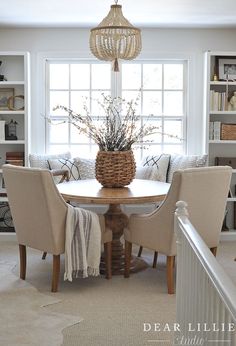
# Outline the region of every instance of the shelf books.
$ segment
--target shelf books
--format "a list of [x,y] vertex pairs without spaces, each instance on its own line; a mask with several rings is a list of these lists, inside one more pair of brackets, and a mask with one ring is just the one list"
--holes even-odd
[[[18,152],[14,151],[16,152],[6,152],[6,158],[5,163],[10,164],[17,166],[24,166],[24,152]],[[5,183],[3,178],[2,176],[1,183],[1,188],[4,189],[5,189]],[[4,191],[2,195],[0,193],[0,196],[7,196],[6,195]]]
[[210,90],[210,110],[213,111],[227,111],[228,109],[228,101],[226,96],[226,92],[217,92],[214,90]]
[[209,124],[209,140],[213,140],[214,138],[214,123],[211,121]]
[[209,124],[209,140],[220,140],[221,138],[221,123],[220,121],[216,121],[212,122],[212,120]]
[[6,163],[18,166],[24,166],[24,152],[6,152],[6,161],[5,161]]

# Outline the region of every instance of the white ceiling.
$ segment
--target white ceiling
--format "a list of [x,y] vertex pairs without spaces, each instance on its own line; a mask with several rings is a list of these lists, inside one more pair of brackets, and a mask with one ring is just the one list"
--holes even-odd
[[[236,27],[236,0],[121,0],[117,3],[122,5],[124,15],[133,24],[143,27],[156,27],[171,28],[175,27],[208,28]],[[110,5],[115,2],[108,0],[0,0],[0,27],[91,27],[101,22],[108,12]]]

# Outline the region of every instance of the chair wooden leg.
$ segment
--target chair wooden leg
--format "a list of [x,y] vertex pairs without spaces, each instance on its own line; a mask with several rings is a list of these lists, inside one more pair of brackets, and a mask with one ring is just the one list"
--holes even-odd
[[167,256],[167,278],[168,294],[174,294],[175,290],[174,289],[174,262],[175,256]]
[[52,282],[51,291],[53,292],[57,292],[58,288],[58,284],[60,273],[60,255],[53,255],[53,267]]
[[125,264],[124,277],[127,278],[129,277],[130,273],[130,265],[131,259],[132,247],[132,243],[129,242],[125,240]]
[[108,243],[104,243],[105,262],[106,266],[106,279],[111,279],[112,277],[112,243],[110,242],[106,242]]
[[212,247],[214,248],[210,248],[210,250],[215,257],[216,257],[217,251],[217,247]]
[[143,248],[144,247],[140,246],[137,257],[141,257],[142,252]]
[[25,280],[26,274],[26,246],[24,245],[19,244],[19,248],[20,262],[20,278],[24,280]]
[[155,251],[154,253],[153,264],[153,268],[156,268],[157,264],[158,252]]
[[42,259],[43,260],[45,260],[47,255],[47,252],[43,252]]

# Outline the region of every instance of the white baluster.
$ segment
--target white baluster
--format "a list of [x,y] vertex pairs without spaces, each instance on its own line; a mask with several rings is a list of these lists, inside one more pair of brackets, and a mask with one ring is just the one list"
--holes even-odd
[[[175,230],[177,237],[177,287],[176,291],[177,297],[177,323],[179,323],[181,328],[181,332],[175,334],[175,337],[183,337],[191,341],[196,334],[199,339],[204,339],[204,345],[231,346],[236,346],[236,333],[227,330],[229,323],[231,322],[236,324],[236,297],[234,285],[222,270],[214,257],[189,221],[188,216],[187,204],[183,201],[176,202],[175,223]],[[199,323],[200,331],[190,331],[188,327],[188,323],[192,323],[192,327],[196,328]],[[220,331],[213,331],[214,322]],[[209,331],[204,331],[204,324],[211,329]]]

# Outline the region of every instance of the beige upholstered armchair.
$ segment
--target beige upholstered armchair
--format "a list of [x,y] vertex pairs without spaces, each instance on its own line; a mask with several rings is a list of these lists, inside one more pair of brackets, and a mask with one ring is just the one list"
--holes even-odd
[[[47,169],[19,167],[10,165],[3,165],[3,174],[14,224],[19,245],[20,259],[20,276],[24,281],[26,273],[26,246],[48,253],[53,254],[53,273],[51,291],[56,292],[57,290],[60,270],[60,255],[64,253],[65,249],[65,231],[67,210],[68,206],[60,195],[52,177],[52,173]],[[111,278],[111,248],[112,232],[105,228],[104,216],[100,216],[100,221],[102,232],[102,240],[104,244],[106,267],[106,277]]]
[[213,167],[197,168],[175,171],[170,189],[164,201],[159,208],[150,214],[134,215],[130,216],[128,228],[124,231],[125,243],[125,277],[129,277],[130,267],[130,260],[132,248],[132,243],[136,244],[163,254],[167,256],[167,276],[168,294],[174,294],[174,265],[176,253],[176,244],[174,232],[174,213],[176,206],[176,202],[179,200],[187,201],[190,220],[210,249],[215,254],[219,242],[221,229],[224,217],[227,197],[229,190],[232,169],[226,166],[222,167]]

